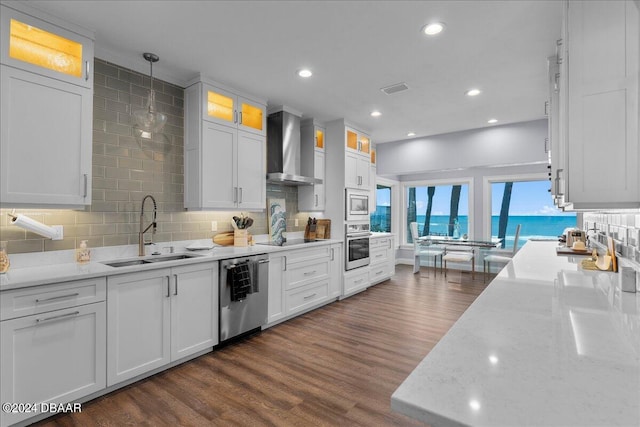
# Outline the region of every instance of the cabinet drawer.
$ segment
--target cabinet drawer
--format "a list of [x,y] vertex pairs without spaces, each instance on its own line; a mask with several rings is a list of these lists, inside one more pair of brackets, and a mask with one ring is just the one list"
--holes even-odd
[[329,278],[294,290],[287,292],[285,296],[287,315],[295,313],[303,310],[327,299],[329,295]]
[[384,237],[386,238],[371,238],[370,241],[370,247],[371,249],[378,248],[382,248],[391,249],[392,247],[392,238],[388,237]]
[[382,263],[382,264],[370,267],[370,283],[376,283],[380,281],[385,280],[391,277],[389,265],[388,263]]
[[375,265],[388,262],[389,258],[389,250],[385,247],[379,247],[370,249],[370,265]]
[[302,263],[290,264],[287,269],[286,278],[286,290],[297,288],[306,284],[311,281],[315,281],[319,279],[327,278],[329,274],[329,258],[325,261],[309,261]]
[[369,284],[369,269],[365,268],[364,267],[364,271],[353,274],[345,275],[344,280],[344,295],[346,295],[367,288]]
[[288,265],[311,260],[317,262],[323,261],[324,259],[328,260],[330,256],[330,249],[329,245],[324,246],[306,249],[298,249],[290,251],[286,253],[286,260]]
[[0,320],[5,320],[30,315],[87,304],[106,300],[106,277],[98,277],[98,278],[47,285],[3,292],[0,299]]

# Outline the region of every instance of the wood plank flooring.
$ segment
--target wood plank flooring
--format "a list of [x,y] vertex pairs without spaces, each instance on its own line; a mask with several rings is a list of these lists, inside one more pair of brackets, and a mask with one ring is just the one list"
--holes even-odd
[[473,282],[468,274],[462,274],[463,284],[453,284],[429,270],[430,279],[424,266],[420,274],[413,274],[410,266],[399,265],[393,278],[345,300],[336,302],[266,330],[261,333],[84,404],[81,413],[60,415],[40,422],[39,426],[207,426],[211,425],[232,426],[414,426],[423,424],[390,410],[390,395],[435,345],[486,286],[479,273]]

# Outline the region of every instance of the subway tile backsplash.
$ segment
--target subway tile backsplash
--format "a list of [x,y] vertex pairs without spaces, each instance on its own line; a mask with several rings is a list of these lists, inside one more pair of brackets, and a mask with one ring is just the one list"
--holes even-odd
[[583,213],[583,228],[586,230],[593,230],[594,226],[598,233],[604,233],[612,237],[616,242],[616,251],[624,258],[630,261],[640,264],[640,210],[636,211],[628,211],[608,213],[603,212],[599,213]]
[[[64,225],[64,239],[59,241],[49,240],[9,224],[8,209],[0,209],[0,240],[8,240],[8,253],[21,253],[73,249],[78,247],[81,240],[87,240],[90,247],[138,244],[139,216],[142,198],[147,194],[153,195],[158,202],[158,229],[153,238],[153,242],[164,242],[210,238],[217,233],[231,230],[230,218],[240,213],[224,211],[188,212],[183,209],[184,177],[183,161],[184,109],[184,89],[169,83],[154,79],[154,87],[158,109],[168,114],[168,123],[162,133],[149,140],[136,137],[131,121],[131,110],[143,107],[150,85],[148,76],[96,58],[95,62],[92,176],[92,205],[83,211],[20,209],[15,210],[47,225]],[[267,197],[285,198],[287,206],[287,231],[303,231],[307,216],[297,211],[297,188],[267,184]],[[255,220],[250,232],[255,235],[268,233],[266,211],[248,213]],[[218,232],[211,232],[211,221],[217,221]],[[293,227],[296,217],[301,226]]]

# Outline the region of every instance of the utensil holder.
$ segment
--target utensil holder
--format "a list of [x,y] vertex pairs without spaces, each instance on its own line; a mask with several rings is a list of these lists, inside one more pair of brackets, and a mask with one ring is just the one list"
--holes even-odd
[[248,231],[245,229],[235,229],[234,232],[234,246],[239,247],[244,247],[248,246]]

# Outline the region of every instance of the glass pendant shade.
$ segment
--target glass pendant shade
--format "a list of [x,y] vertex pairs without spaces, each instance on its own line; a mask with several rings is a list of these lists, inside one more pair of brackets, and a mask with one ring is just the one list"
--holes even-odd
[[157,111],[155,99],[155,92],[153,89],[153,63],[158,61],[160,59],[157,55],[150,53],[144,53],[143,56],[150,64],[150,71],[151,87],[145,108],[136,110],[132,113],[136,126],[142,131],[148,134],[160,132],[164,127],[167,121],[167,115],[161,112]]
[[151,89],[148,98],[146,108],[137,110],[133,112],[133,117],[138,128],[144,131],[154,133],[160,132],[164,127],[167,121],[167,115],[157,111],[155,103],[155,91]]

